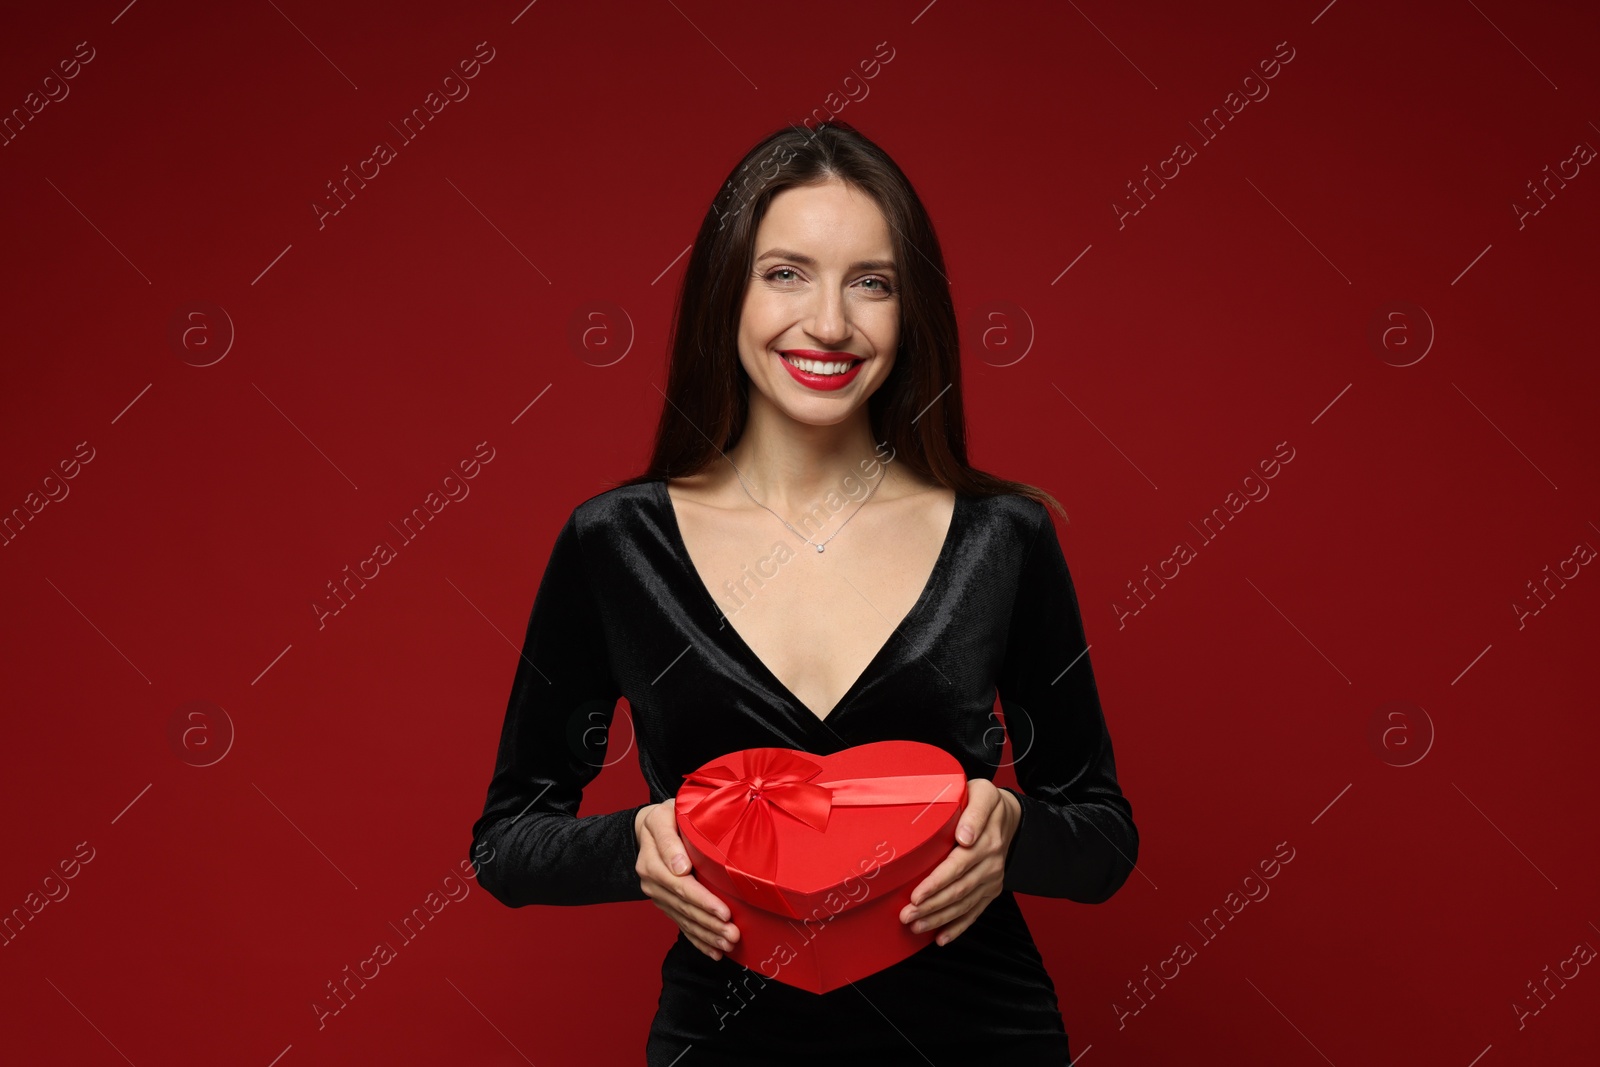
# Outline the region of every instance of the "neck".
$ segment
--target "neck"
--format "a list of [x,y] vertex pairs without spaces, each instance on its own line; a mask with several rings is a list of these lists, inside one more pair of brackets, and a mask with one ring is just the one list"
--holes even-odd
[[[799,514],[831,498],[859,500],[887,473],[883,456],[874,442],[865,410],[843,424],[820,426],[801,423],[753,404],[745,431],[728,455],[753,497],[782,514]],[[745,498],[732,469],[727,471],[734,495]]]

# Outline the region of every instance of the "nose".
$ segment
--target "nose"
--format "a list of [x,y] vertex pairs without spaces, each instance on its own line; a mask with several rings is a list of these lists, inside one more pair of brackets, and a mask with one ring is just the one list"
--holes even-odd
[[811,319],[807,330],[823,346],[837,346],[848,339],[853,330],[849,321],[847,302],[843,294],[831,286],[818,286],[815,290]]

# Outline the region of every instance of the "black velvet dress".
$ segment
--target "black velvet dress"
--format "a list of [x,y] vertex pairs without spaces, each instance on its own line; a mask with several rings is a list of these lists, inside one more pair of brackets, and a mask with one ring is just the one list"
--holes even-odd
[[646,900],[636,873],[635,808],[577,817],[582,788],[621,753],[606,751],[618,696],[627,698],[633,725],[615,722],[614,737],[633,739],[653,803],[675,796],[685,773],[733,750],[773,745],[822,754],[882,739],[916,740],[940,746],[958,758],[969,778],[993,778],[1002,756],[1002,726],[993,709],[997,690],[1012,742],[1022,818],[1008,854],[1004,890],[966,931],[947,945],[931,944],[883,971],[821,995],[771,980],[728,959],[710,960],[680,932],[661,964],[662,990],[645,1052],[650,1067],[767,1064],[1066,1065],[1071,1057],[1054,987],[1013,893],[1102,903],[1125,882],[1138,856],[1138,832],[1116,778],[1112,747],[1092,674],[1077,599],[1050,514],[1027,497],[958,495],[948,534],[916,605],[825,719],[819,718],[784,686],[737,634],[689,560],[664,479],[601,492],[575,507],[554,543],[530,616],[482,816],[473,825],[474,856],[494,855],[480,870],[479,883],[508,907]]

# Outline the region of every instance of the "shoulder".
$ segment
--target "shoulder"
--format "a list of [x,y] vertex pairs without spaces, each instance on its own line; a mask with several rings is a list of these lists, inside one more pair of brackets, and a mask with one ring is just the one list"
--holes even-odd
[[591,495],[574,505],[558,525],[551,519],[554,536],[546,567],[585,575],[592,582],[614,573],[616,562],[631,559],[635,548],[661,528],[655,496],[657,484],[647,482],[614,487]]
[[659,501],[660,482],[643,482],[615,487],[592,495],[573,507],[567,522],[582,542],[599,541],[625,534],[633,528],[642,515],[649,514]]
[[1049,512],[1044,504],[1030,497],[1016,493],[1002,493],[991,495],[964,494],[962,500],[979,522],[996,535],[1024,550],[1030,547],[1044,528],[1053,526]]
[[[969,531],[1018,543],[1026,549],[1043,526],[1050,523],[1049,510],[1043,504],[1029,496],[1013,492],[988,493],[955,489],[955,515]],[[910,497],[920,497],[928,502],[928,511],[938,513],[941,526],[948,512],[942,499],[936,506],[932,501],[949,493],[951,489],[927,476],[912,472],[908,474],[913,484],[904,495]]]

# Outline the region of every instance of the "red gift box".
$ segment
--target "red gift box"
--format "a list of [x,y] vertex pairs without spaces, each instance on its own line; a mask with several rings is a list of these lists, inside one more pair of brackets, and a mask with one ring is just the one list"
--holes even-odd
[[913,890],[955,847],[954,829],[967,800],[967,781],[961,764],[943,748],[919,742],[882,740],[823,756],[784,748],[752,748],[730,753],[686,775],[675,801],[678,830],[699,880],[727,904],[740,936],[725,956],[769,978],[819,994],[891,966],[933,941],[937,929],[916,933],[898,919]]

